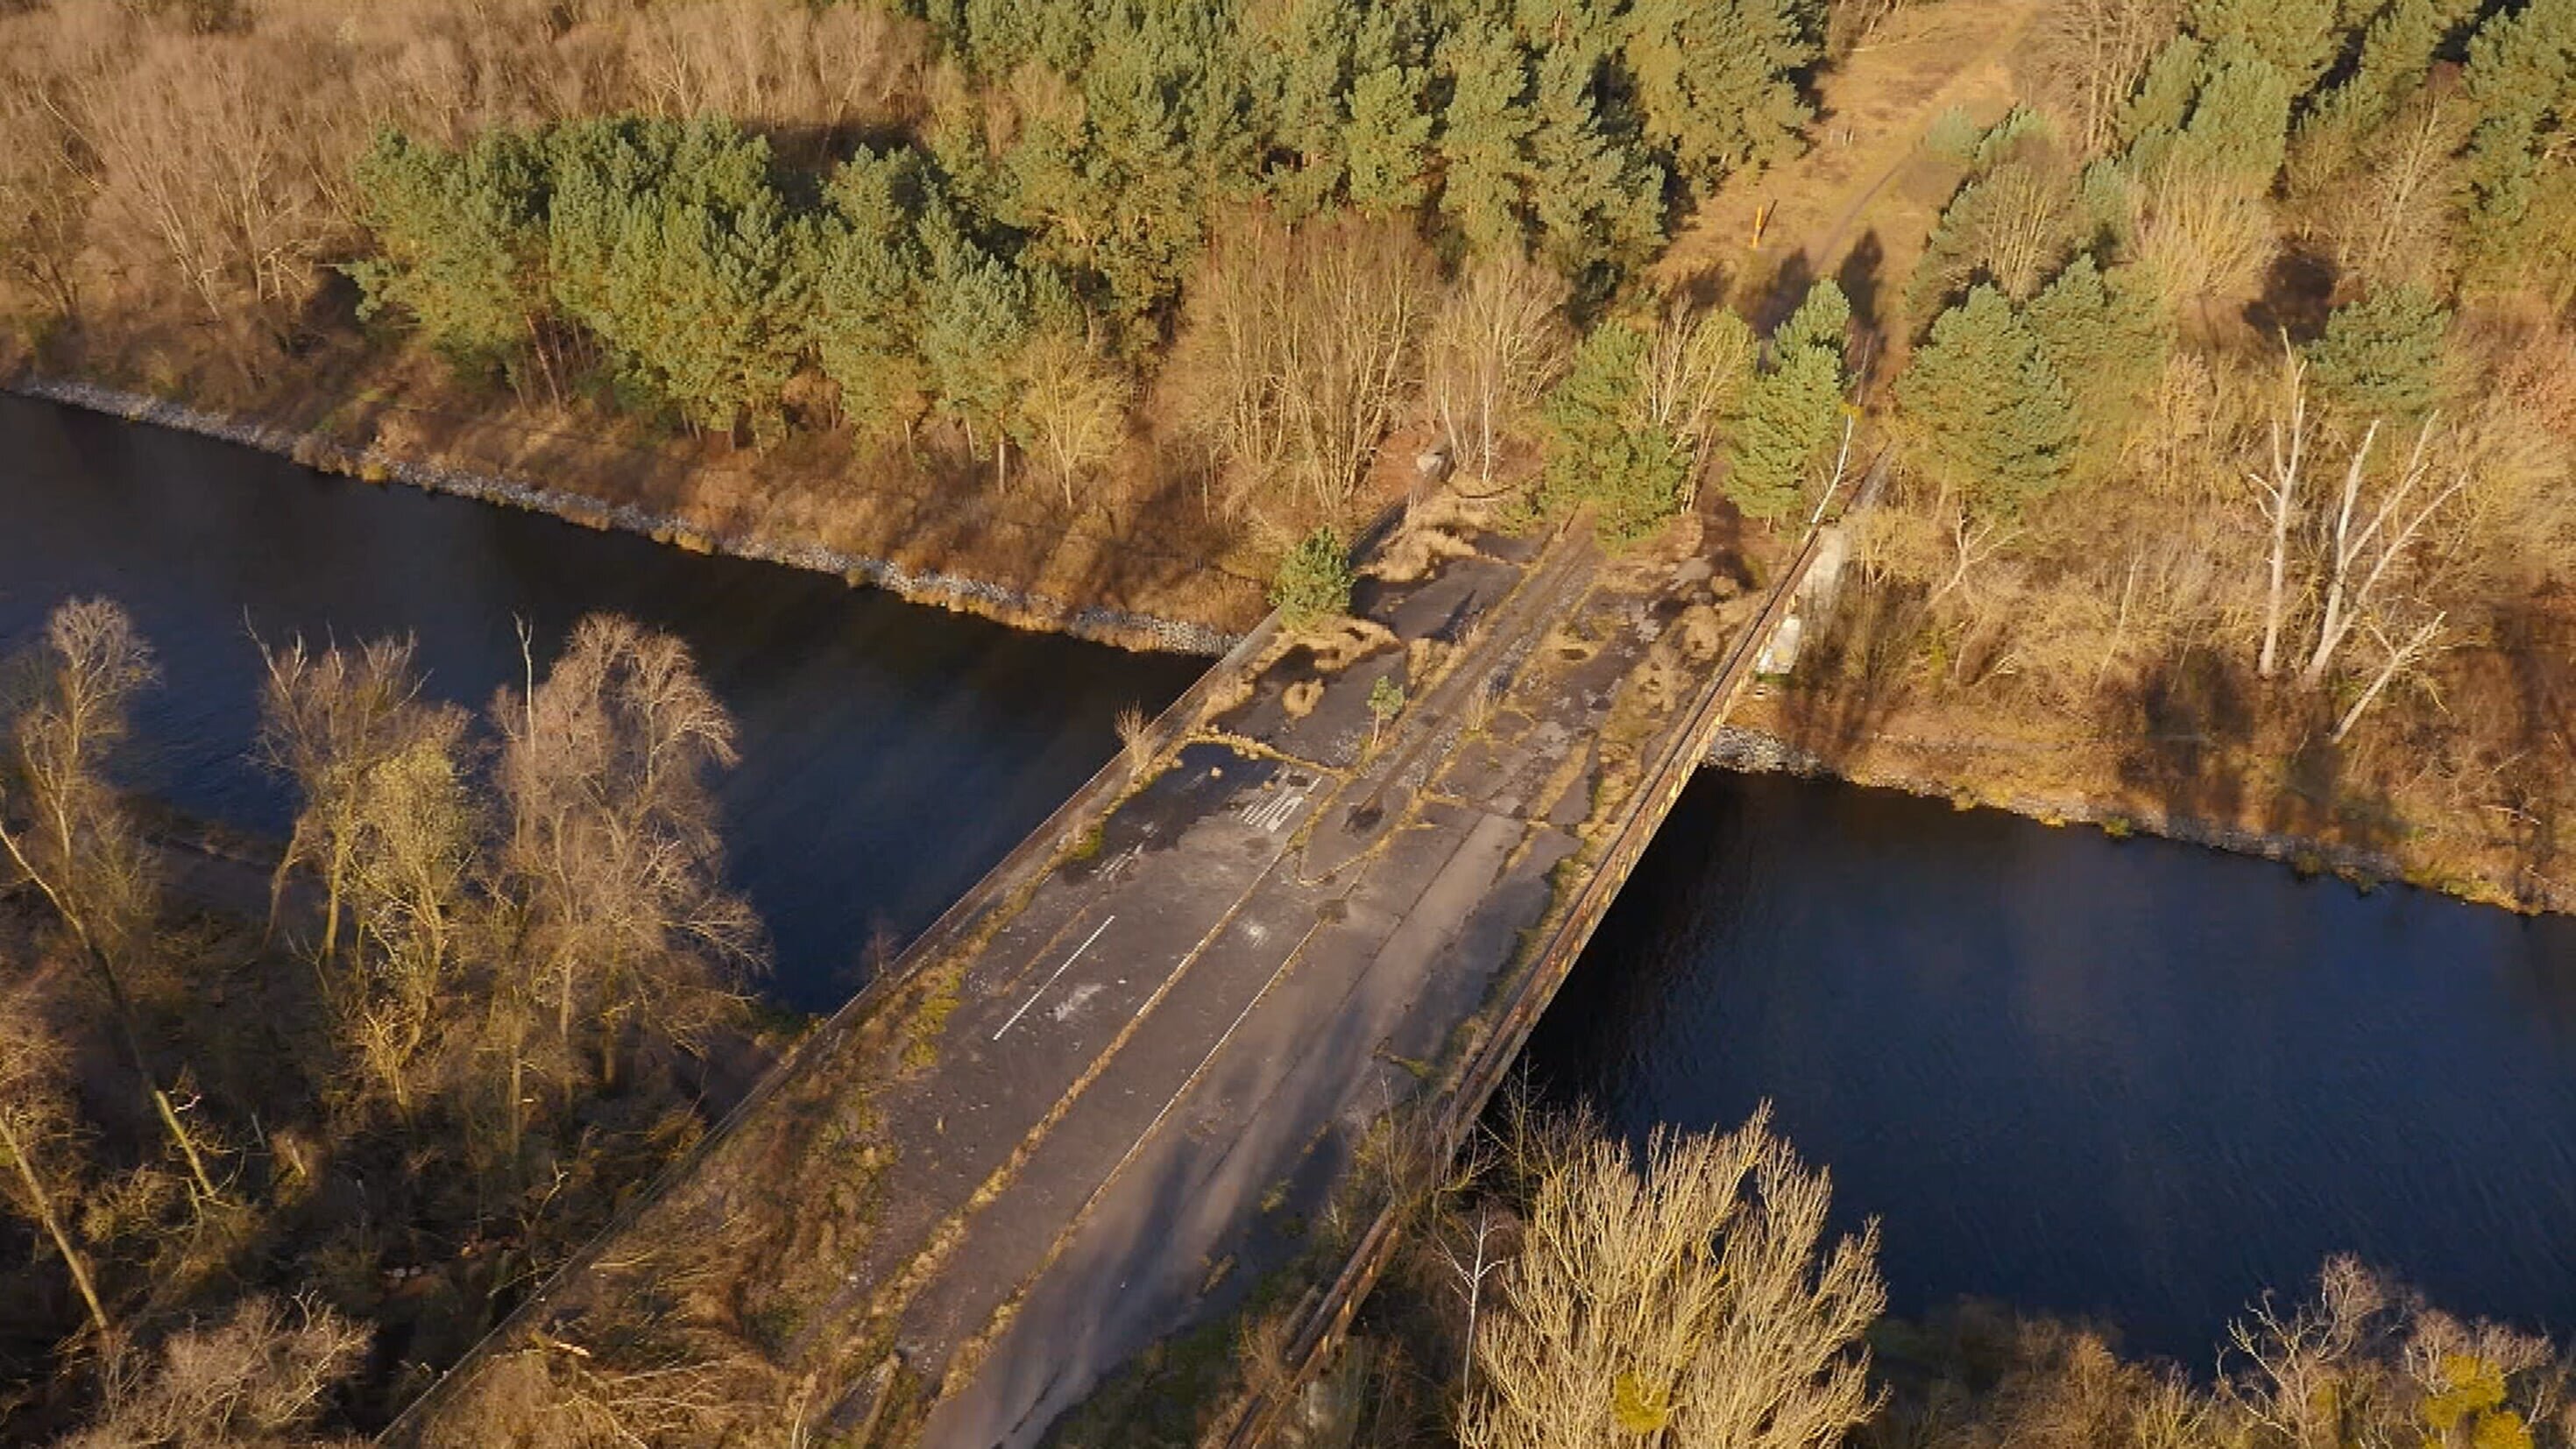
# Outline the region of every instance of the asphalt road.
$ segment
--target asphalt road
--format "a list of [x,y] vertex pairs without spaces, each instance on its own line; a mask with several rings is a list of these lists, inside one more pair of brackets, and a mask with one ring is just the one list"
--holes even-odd
[[[1222,1307],[1284,1243],[1263,1229],[1313,1213],[1373,1125],[1411,1098],[1549,904],[1551,869],[1576,848],[1596,738],[1613,691],[1656,630],[1637,598],[1594,589],[1597,553],[1574,538],[1525,567],[1489,557],[1457,561],[1430,581],[1377,598],[1372,611],[1400,637],[1463,640],[1371,750],[1365,701],[1378,676],[1403,673],[1406,655],[1392,649],[1337,676],[1303,717],[1278,706],[1296,671],[1282,668],[1214,731],[1243,744],[1197,743],[1104,828],[1096,869],[1048,881],[984,955],[943,1049],[934,1114],[947,1140],[1016,1144],[1024,1156],[904,1301],[897,1340],[910,1365],[943,1381],[922,1442],[932,1446],[1030,1445],[1128,1356],[1206,1310]],[[922,1212],[954,1212],[974,1165],[919,1178]],[[1540,649],[1550,629],[1581,614],[1597,640],[1578,662]],[[1471,730],[1476,695],[1497,701]]]
[[[1356,603],[1392,640],[1328,674],[1300,647],[1272,660],[1126,797],[1063,837],[1074,849],[1025,851],[987,883],[973,931],[905,970],[955,973],[953,996],[824,1036],[649,1205],[552,1289],[493,1350],[630,1362],[639,1321],[758,1355],[719,1375],[729,1423],[799,1422],[851,1436],[887,1413],[886,1344],[926,1398],[895,1409],[933,1449],[1031,1445],[1129,1356],[1234,1302],[1264,1271],[1291,1257],[1376,1126],[1428,1093],[1550,904],[1610,774],[1654,753],[1687,691],[1642,689],[1650,655],[1684,670],[1678,621],[1709,575],[1673,559],[1605,563],[1585,531],[1545,546],[1490,537],[1419,582],[1365,587]],[[1374,718],[1369,699],[1391,677],[1409,700],[1392,722]],[[441,1442],[432,1404],[418,1442]]]

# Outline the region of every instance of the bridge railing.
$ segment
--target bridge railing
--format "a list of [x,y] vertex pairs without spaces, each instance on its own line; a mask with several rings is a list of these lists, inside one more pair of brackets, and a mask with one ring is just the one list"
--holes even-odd
[[[1142,752],[1121,750],[950,906],[890,963],[757,1081],[690,1151],[667,1165],[612,1215],[607,1225],[480,1338],[464,1356],[397,1416],[376,1441],[389,1447],[418,1443],[422,1432],[485,1360],[550,1311],[610,1244],[637,1223],[645,1212],[705,1163],[807,1063],[824,1059],[857,1028],[868,1021],[899,988],[962,941],[1030,874],[1064,849],[1094,813],[1119,797],[1134,780],[1136,757],[1157,761],[1194,727],[1214,696],[1241,676],[1274,643],[1283,624],[1275,609],[1149,723]],[[1372,552],[1403,519],[1400,503],[1381,511],[1359,535],[1350,552],[1354,564]]]
[[[1697,772],[1762,649],[1794,607],[1826,533],[1821,522],[1811,526],[1798,554],[1774,584],[1761,612],[1738,639],[1676,733],[1622,807],[1609,842],[1531,964],[1522,972],[1496,1025],[1470,1057],[1438,1110],[1434,1141],[1442,1161],[1453,1158],[1506,1076],[1531,1032],[1686,786]],[[1359,1307],[1393,1256],[1404,1226],[1404,1203],[1390,1200],[1373,1218],[1325,1292],[1302,1307],[1282,1358],[1289,1372],[1247,1398],[1221,1436],[1230,1449],[1257,1449],[1274,1435],[1296,1392],[1322,1370],[1342,1342]]]

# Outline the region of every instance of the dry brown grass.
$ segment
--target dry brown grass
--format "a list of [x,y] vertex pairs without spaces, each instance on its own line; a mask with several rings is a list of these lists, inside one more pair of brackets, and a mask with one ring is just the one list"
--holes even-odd
[[1119,708],[1113,725],[1131,778],[1141,780],[1153,760],[1154,742],[1150,729],[1150,719],[1138,705],[1132,703]]
[[[1919,151],[1920,137],[1938,115],[1955,106],[1983,124],[1999,118],[2014,101],[2011,54],[2046,6],[2041,0],[1946,0],[1902,10],[1824,77],[1810,150],[1786,163],[1732,179],[1700,207],[1651,272],[1669,291],[1708,290],[1727,296],[1757,325],[1767,325],[1793,307],[1813,277],[1838,276],[1863,317],[1886,315],[1934,223],[1949,187],[1913,185],[1915,172],[1948,170]],[[1751,245],[1756,215],[1768,211],[1759,246]]]

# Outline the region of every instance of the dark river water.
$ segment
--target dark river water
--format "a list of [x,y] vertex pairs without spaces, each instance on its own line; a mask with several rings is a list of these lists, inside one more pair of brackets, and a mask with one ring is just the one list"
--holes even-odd
[[[2351,1250],[2401,1271],[2453,1309],[2576,1329],[2576,924],[2528,921],[2398,889],[2367,895],[2271,865],[1833,785],[1706,775],[1693,787],[1538,1034],[1530,1055],[1544,1091],[1589,1097],[1619,1131],[1733,1126],[1765,1097],[1803,1153],[1832,1167],[1842,1211],[1880,1216],[1895,1307],[1913,1313],[1965,1294],[2116,1320],[2130,1345],[2204,1362],[2227,1318],[2265,1284],[2297,1287],[2330,1251]],[[473,503],[329,478],[244,450],[0,395],[0,648],[24,640],[61,597],[105,593],[125,602],[158,645],[166,681],[144,708],[141,784],[187,809],[282,836],[286,795],[243,758],[255,720],[257,659],[249,636],[416,634],[434,692],[476,706],[519,671],[514,616],[553,642],[584,612],[620,610],[685,637],[740,725],[744,762],[722,785],[734,877],[770,922],[779,963],[771,994],[808,1010],[841,1000],[872,928],[917,932],[1110,755],[1119,706],[1160,707],[1202,667],[1004,629],[779,567],[698,556]]]
[[244,757],[255,728],[260,663],[251,637],[415,635],[432,693],[479,708],[521,671],[513,619],[526,618],[550,651],[582,614],[621,612],[684,637],[738,724],[742,763],[721,782],[732,876],[769,922],[778,962],[770,993],[797,1008],[826,1010],[847,995],[872,930],[917,933],[1117,750],[1112,719],[1127,702],[1156,711],[1202,671],[1203,661],[1143,655],[1005,628],[785,567],[692,554],[484,504],[324,476],[254,451],[0,395],[0,649],[24,640],[65,596],[103,594],[124,603],[156,645],[165,681],[144,703],[142,785],[185,809],[283,837],[291,817],[287,794]]
[[1657,1124],[1729,1129],[1769,1098],[1777,1125],[1810,1160],[1829,1165],[1844,1218],[1879,1216],[1893,1309],[1910,1315],[1970,1295],[2117,1323],[2127,1346],[2206,1367],[2228,1320],[2266,1285],[2301,1291],[2328,1254],[2348,1251],[2399,1273],[2451,1310],[2576,1331],[2576,920],[2530,920],[2399,887],[2373,891],[2164,841],[2127,840],[1853,786],[1704,774],[1689,791],[1536,1034],[1530,1053],[1543,1095],[1588,1098],[1616,1131],[1640,1141]]

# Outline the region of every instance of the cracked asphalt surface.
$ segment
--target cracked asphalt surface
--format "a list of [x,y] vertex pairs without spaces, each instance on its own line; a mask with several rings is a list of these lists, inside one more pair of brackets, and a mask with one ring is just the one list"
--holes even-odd
[[[1146,783],[1010,875],[963,953],[919,968],[955,969],[953,994],[915,1016],[919,1038],[900,1051],[836,1036],[799,1059],[766,1103],[550,1297],[537,1345],[574,1342],[638,1297],[673,1302],[674,1282],[744,1320],[783,1265],[826,1285],[763,1350],[806,1422],[843,1435],[871,1430],[885,1411],[887,1345],[924,1396],[905,1410],[932,1449],[1033,1445],[1122,1362],[1156,1340],[1226,1307],[1285,1256],[1375,1125],[1422,1095],[1459,1048],[1555,895],[1555,869],[1582,847],[1580,828],[1619,774],[1686,710],[1630,692],[1653,656],[1672,668],[1675,600],[1709,572],[1655,560],[1606,563],[1585,529],[1547,543],[1485,538],[1415,582],[1363,584],[1354,609],[1390,635],[1337,671],[1319,671],[1304,644],[1274,651],[1235,699],[1197,721]],[[859,1138],[891,1150],[860,1211],[845,1204],[846,1161]],[[1382,730],[1367,703],[1377,680],[1393,677],[1409,702]]]
[[[1049,1081],[1114,1038],[1117,1043],[1000,1193],[973,1214],[947,1261],[903,1306],[897,1340],[914,1366],[951,1363],[921,1442],[940,1447],[1030,1445],[1128,1356],[1241,1291],[1260,1264],[1241,1262],[1262,1223],[1312,1212],[1321,1184],[1341,1175],[1371,1125],[1422,1091],[1421,1073],[1479,1007],[1551,900],[1550,871],[1577,848],[1594,741],[1614,688],[1655,633],[1635,599],[1596,591],[1597,551],[1574,536],[1524,566],[1481,554],[1360,604],[1399,638],[1451,642],[1430,682],[1408,678],[1408,652],[1390,648],[1339,673],[1304,717],[1288,715],[1272,685],[1212,724],[1218,743],[1198,743],[1106,825],[1092,878],[1051,883],[1029,902],[1031,943],[997,947],[984,996],[1008,1026],[959,1034],[941,1072],[958,1090],[949,1115],[1008,1135],[1028,1113],[995,1119],[994,1105],[1016,1101],[1024,1055],[1044,1059]],[[1368,750],[1367,691],[1391,674],[1414,696],[1398,725]],[[1574,662],[1540,644],[1569,621],[1610,640]]]

